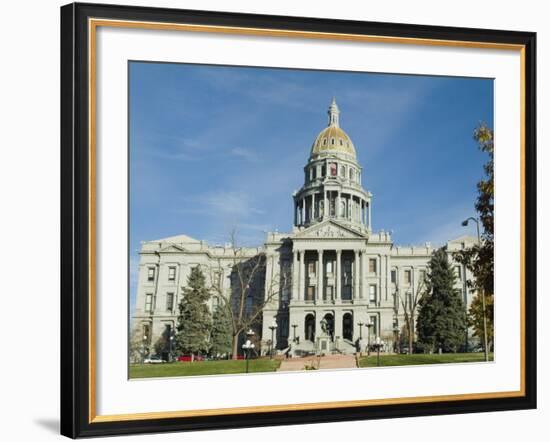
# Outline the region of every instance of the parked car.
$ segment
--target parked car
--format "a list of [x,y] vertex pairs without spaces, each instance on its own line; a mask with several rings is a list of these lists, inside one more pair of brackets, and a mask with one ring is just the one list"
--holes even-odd
[[191,355],[182,355],[177,358],[177,361],[182,362],[189,362],[193,361],[193,360],[197,362],[204,361],[204,356],[200,355],[194,355],[194,357]]
[[152,364],[163,363],[165,362],[161,357],[157,355],[147,357],[144,361],[144,363],[148,364]]

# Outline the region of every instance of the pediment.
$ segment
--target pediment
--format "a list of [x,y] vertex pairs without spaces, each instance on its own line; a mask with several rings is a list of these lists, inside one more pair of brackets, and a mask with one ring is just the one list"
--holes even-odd
[[331,220],[327,220],[319,224],[314,225],[294,235],[294,238],[299,239],[310,239],[332,238],[337,239],[341,238],[348,239],[365,239],[367,235],[351,228]]
[[178,252],[184,252],[185,250],[184,248],[174,244],[170,244],[160,249],[160,253],[168,253],[173,252],[171,253]]

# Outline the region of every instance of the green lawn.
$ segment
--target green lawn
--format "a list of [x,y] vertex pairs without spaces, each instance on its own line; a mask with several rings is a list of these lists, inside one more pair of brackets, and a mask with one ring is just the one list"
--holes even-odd
[[[163,377],[203,375],[228,374],[245,373],[246,369],[246,361],[242,360],[223,360],[221,361],[183,362],[178,362],[159,364],[140,364],[130,365],[130,378],[140,378]],[[280,365],[280,361],[267,359],[253,359],[249,361],[249,372],[269,372],[276,371]]]
[[[394,354],[390,355],[380,355],[380,366],[390,366],[413,365],[451,363],[480,362],[484,361],[484,353],[446,353],[444,354],[426,354],[398,355]],[[359,359],[359,367],[373,367],[377,366],[377,358],[376,353],[371,353],[371,356],[367,357],[366,356]],[[491,361],[493,359],[493,355],[492,352],[489,356]]]

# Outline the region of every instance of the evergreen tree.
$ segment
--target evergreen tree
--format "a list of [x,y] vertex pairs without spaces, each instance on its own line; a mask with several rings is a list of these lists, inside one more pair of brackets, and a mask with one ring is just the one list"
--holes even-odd
[[419,343],[425,350],[436,351],[440,348],[445,352],[457,352],[463,343],[467,324],[466,312],[461,298],[458,291],[454,289],[455,275],[448,259],[446,250],[442,248],[435,251],[429,263],[429,272],[427,284],[427,294],[420,299],[417,322],[417,330]]
[[224,303],[214,310],[213,317],[211,335],[210,341],[211,345],[211,354],[215,356],[218,355],[230,355],[232,348],[232,332],[231,313]]
[[191,273],[188,278],[187,285],[183,291],[183,296],[179,304],[179,312],[177,328],[178,332],[176,339],[176,347],[179,352],[187,354],[206,353],[209,349],[209,339],[211,324],[211,315],[206,302],[210,297],[210,293],[205,285],[205,278],[200,268],[197,266],[191,270]]

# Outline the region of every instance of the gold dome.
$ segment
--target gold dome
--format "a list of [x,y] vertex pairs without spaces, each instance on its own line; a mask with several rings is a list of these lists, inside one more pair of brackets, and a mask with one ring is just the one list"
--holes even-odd
[[329,119],[329,125],[319,133],[311,149],[311,157],[317,156],[324,153],[342,153],[356,158],[356,152],[353,144],[349,136],[339,126],[339,115],[340,113],[334,97],[328,111]]
[[350,138],[341,128],[334,126],[329,126],[322,130],[317,137],[312,147],[311,156],[332,152],[348,154],[355,158],[356,154],[354,146]]

